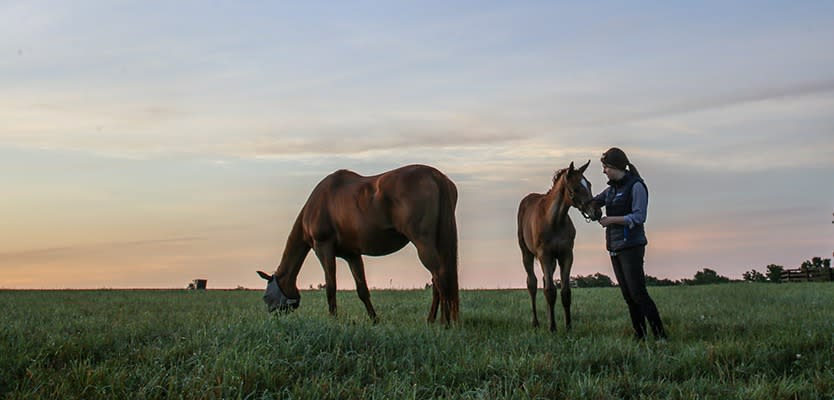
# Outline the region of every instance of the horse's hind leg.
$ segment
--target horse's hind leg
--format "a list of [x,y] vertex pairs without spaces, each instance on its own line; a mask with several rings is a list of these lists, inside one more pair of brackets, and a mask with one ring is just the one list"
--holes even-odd
[[434,278],[432,278],[432,302],[430,308],[429,314],[427,318],[427,323],[431,323],[435,322],[437,314],[439,302],[439,298],[440,296]]
[[443,267],[440,256],[436,248],[432,245],[427,245],[423,240],[413,240],[412,242],[415,246],[422,264],[431,272],[433,279],[433,297],[432,304],[427,321],[431,323],[435,318],[438,306],[439,304],[441,311],[441,317],[443,322],[449,324],[452,320],[451,300],[449,297],[450,289],[447,284],[447,273]]
[[527,274],[527,288],[531,299],[532,313],[532,326],[535,328],[539,327],[539,322],[537,316],[536,298],[537,292],[537,280],[534,269],[534,254],[528,251],[525,247],[521,248],[523,263],[523,265]]
[[369,316],[374,323],[378,322],[378,318],[370,300],[370,295],[366,280],[363,261],[361,255],[356,255],[351,257],[347,258],[348,263],[355,281],[358,296],[363,303]]
[[553,281],[553,276],[555,269],[556,260],[549,256],[540,257],[540,261],[544,275],[544,290],[548,308],[549,324],[549,328],[552,333],[556,331],[555,317],[554,310],[557,293],[557,289]]
[[569,251],[564,254],[560,255],[559,259],[561,282],[562,290],[561,295],[561,299],[565,315],[566,330],[571,330],[571,298],[570,279],[570,275],[573,259],[573,251]]

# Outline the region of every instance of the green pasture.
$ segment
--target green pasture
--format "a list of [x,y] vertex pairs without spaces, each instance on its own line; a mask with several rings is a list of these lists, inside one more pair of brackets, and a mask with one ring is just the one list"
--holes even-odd
[[[477,399],[617,399],[622,398],[809,399],[834,397],[834,283],[767,284],[735,283],[721,285],[650,288],[671,337],[667,342],[633,342],[625,305],[617,288],[573,289],[573,330],[567,333],[558,307],[559,332],[530,328],[530,302],[526,290],[462,291],[461,298],[462,324],[448,328],[424,323],[430,300],[430,291],[374,291],[371,296],[381,320],[372,325],[354,292],[338,292],[339,318],[329,318],[323,291],[303,291],[301,308],[289,316],[267,316],[258,291],[108,291],[0,291],[0,398],[125,398],[250,399],[273,398],[302,399],[421,399],[444,398]],[[539,317],[545,322],[543,294],[539,291]]]

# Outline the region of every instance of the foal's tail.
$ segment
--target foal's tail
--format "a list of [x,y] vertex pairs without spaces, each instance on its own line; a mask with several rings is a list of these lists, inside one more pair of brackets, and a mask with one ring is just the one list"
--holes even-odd
[[441,294],[446,303],[441,306],[444,313],[448,307],[448,313],[449,322],[458,320],[459,310],[458,255],[458,237],[455,213],[457,198],[457,189],[453,182],[440,172],[435,179],[439,188],[439,208],[437,230],[437,247],[441,260],[443,272],[441,278],[445,281],[442,286],[445,292]]

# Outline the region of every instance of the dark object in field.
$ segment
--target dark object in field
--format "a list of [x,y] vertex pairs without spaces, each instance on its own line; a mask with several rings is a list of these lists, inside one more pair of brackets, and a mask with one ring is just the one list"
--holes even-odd
[[190,284],[189,282],[187,289],[192,290],[205,290],[207,286],[207,280],[205,279],[194,279]]
[[346,260],[354,277],[358,294],[372,320],[377,321],[366,281],[362,255],[382,256],[398,251],[410,242],[414,244],[421,262],[431,272],[433,297],[427,321],[434,322],[439,305],[442,312],[442,321],[446,323],[458,320],[459,304],[457,264],[457,232],[455,214],[457,190],[453,182],[437,169],[423,165],[409,165],[378,175],[366,177],[347,170],[339,170],[326,177],[315,187],[298,216],[288,238],[281,261],[273,275],[258,271],[259,275],[269,282],[263,298],[270,311],[291,311],[299,306],[300,295],[297,286],[297,276],[309,251],[313,249],[324,269],[329,313],[336,315],[336,256]]
[[599,220],[602,211],[592,204],[593,195],[591,191],[591,185],[583,175],[591,160],[576,170],[572,161],[569,167],[558,171],[554,176],[551,189],[545,194],[531,193],[524,197],[519,206],[518,215],[518,240],[527,277],[527,286],[531,299],[533,316],[532,323],[535,328],[539,326],[536,309],[537,279],[533,268],[534,258],[538,259],[544,274],[544,290],[549,312],[550,331],[556,331],[554,312],[557,290],[552,278],[558,261],[560,269],[562,292],[561,297],[565,315],[566,327],[570,330],[571,322],[570,307],[571,303],[570,272],[573,260],[573,249],[576,230],[567,212],[571,206],[576,207],[587,220]]

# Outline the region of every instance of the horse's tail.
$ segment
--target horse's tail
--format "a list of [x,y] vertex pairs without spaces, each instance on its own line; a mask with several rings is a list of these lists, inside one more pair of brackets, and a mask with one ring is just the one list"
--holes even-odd
[[437,231],[437,247],[442,263],[445,292],[443,296],[448,303],[449,316],[449,321],[457,321],[459,313],[458,255],[458,236],[455,213],[458,193],[455,184],[447,177],[441,173],[435,179],[439,188],[439,203]]

